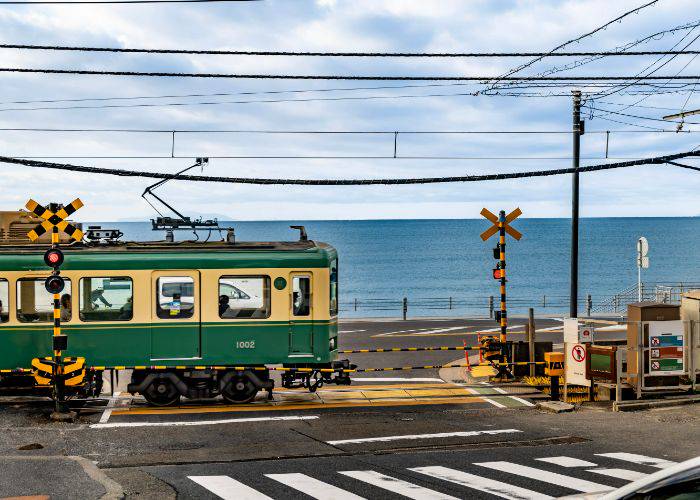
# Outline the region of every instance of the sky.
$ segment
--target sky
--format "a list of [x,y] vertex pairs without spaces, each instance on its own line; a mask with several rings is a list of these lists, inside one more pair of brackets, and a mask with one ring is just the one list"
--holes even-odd
[[[208,165],[191,173],[246,177],[330,178],[428,177],[563,168],[571,166],[571,97],[464,96],[485,86],[448,84],[405,88],[373,88],[406,84],[398,81],[378,82],[156,78],[0,73],[0,128],[138,129],[164,132],[61,132],[0,130],[0,156],[27,157],[92,166],[173,173],[193,164],[195,156],[211,157]],[[610,2],[606,0],[482,0],[264,0],[259,2],[113,5],[0,5],[0,43],[86,46],[247,50],[440,52],[547,51],[641,4],[642,0]],[[519,205],[526,217],[567,217],[570,213],[571,177],[562,176],[476,183],[351,187],[266,186],[170,182],[158,194],[187,215],[239,220],[477,218],[482,207],[510,210]],[[81,53],[0,49],[1,67],[105,69],[110,70],[245,73],[393,75],[499,75],[527,60],[522,58],[432,59],[317,58]],[[700,85],[676,93],[646,97],[618,93],[595,100],[596,112],[585,107],[586,133],[582,138],[582,165],[676,153],[700,146],[700,125],[684,124],[683,133],[657,133],[654,129],[674,130],[674,124],[602,112],[607,109],[655,119],[681,109],[700,109]],[[1,164],[0,210],[18,210],[30,197],[42,202],[83,199],[80,220],[146,220],[156,214],[140,195],[152,181]],[[581,175],[581,216],[586,217],[633,216],[699,216],[700,173],[671,166],[644,166]],[[693,0],[663,0],[566,49],[574,50],[610,50],[648,35],[693,21],[698,4]],[[636,74],[655,61],[656,57],[621,57],[597,60],[561,75]],[[680,49],[700,34],[698,27],[656,38],[636,48],[644,50]],[[684,55],[667,62],[656,75],[700,75],[700,59]],[[546,58],[517,74],[532,75],[571,62],[576,58]],[[413,134],[409,131],[548,131],[544,134]],[[264,131],[373,131],[379,134],[260,134]],[[320,159],[292,158],[288,156],[358,156],[366,158]],[[404,159],[417,156],[458,157],[463,159]],[[235,158],[231,156],[278,156],[264,159]],[[76,106],[80,109],[27,109]],[[393,159],[395,131],[398,158]],[[684,161],[700,167],[700,159]],[[700,40],[687,48],[700,49]]]

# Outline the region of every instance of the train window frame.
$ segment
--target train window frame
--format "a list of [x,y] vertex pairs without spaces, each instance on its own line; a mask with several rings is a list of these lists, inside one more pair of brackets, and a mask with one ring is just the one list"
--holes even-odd
[[[4,278],[0,278],[0,324],[9,322],[10,318],[10,284],[9,280]],[[3,287],[4,289],[4,295],[3,292]]]
[[[312,273],[302,272],[304,273],[296,273],[291,276],[290,296],[291,306],[291,316],[295,318],[311,318],[312,316],[314,307],[313,302],[314,298],[313,293],[314,282]],[[294,294],[296,293],[294,289],[296,280],[301,280],[304,279],[308,280],[308,288],[305,302],[306,306],[305,312],[300,312],[303,311],[299,308],[303,302],[299,302],[299,306],[297,306]]]
[[[272,281],[270,276],[261,274],[255,275],[237,275],[225,274],[219,276],[217,282],[217,313],[219,318],[223,320],[228,320],[237,321],[235,320],[267,319],[271,317],[272,313]],[[222,281],[227,279],[231,280],[242,279],[262,279],[262,291],[263,295],[262,300],[264,308],[256,308],[250,316],[235,316],[229,317],[224,315],[221,310],[221,294]],[[231,285],[243,293],[250,299],[250,291],[242,290],[235,285]],[[259,311],[265,311],[265,316],[258,316],[254,315]],[[230,308],[227,310],[236,310]]]
[[338,315],[339,311],[339,293],[338,289],[339,285],[339,267],[338,258],[336,257],[331,261],[329,269],[329,310],[330,316],[334,317]]
[[[178,274],[175,270],[170,274],[157,276],[155,280],[155,290],[153,290],[155,294],[155,317],[160,320],[192,320],[195,316],[197,309],[198,294],[197,283],[197,279],[193,276],[186,274]],[[191,309],[185,311],[178,306],[178,315],[171,315],[172,309],[169,309],[167,315],[162,315],[162,311],[167,311],[162,307],[161,298],[161,292],[162,288],[160,284],[163,278],[175,278],[183,280],[188,280],[187,282],[192,284],[192,289],[193,293],[192,300],[193,300]],[[170,295],[163,295],[163,297],[172,297],[172,303],[175,303],[175,293]],[[188,314],[183,314],[183,311],[190,313]],[[180,307],[182,304],[180,295]]]
[[[80,321],[88,323],[103,322],[113,322],[111,321],[125,322],[132,321],[134,317],[134,312],[133,308],[134,300],[134,281],[132,277],[124,275],[125,276],[84,276],[79,278],[78,294],[80,299],[78,312]],[[95,279],[128,280],[130,288],[131,309],[129,318],[119,318],[121,317],[106,319],[91,319],[85,316],[86,310],[84,310],[85,304],[83,299],[84,293],[84,280],[93,280]],[[99,298],[89,301],[91,302],[102,301],[107,299],[97,297]],[[127,298],[127,302],[122,307],[122,310],[129,302]]]
[[[15,316],[18,322],[22,323],[37,324],[44,324],[48,325],[53,323],[53,312],[47,319],[42,321],[36,320],[27,320],[25,314],[20,312],[21,296],[21,283],[29,281],[42,284],[40,289],[45,290],[43,287],[46,277],[25,276],[18,278],[15,282]],[[65,310],[61,305],[61,322],[66,323],[73,320],[73,311],[75,303],[74,299],[74,295],[72,287],[72,279],[63,277],[66,286],[60,295],[62,299],[65,295],[69,295],[71,299],[71,307],[69,310],[69,316],[67,319],[62,315]],[[36,300],[36,293],[34,298]]]

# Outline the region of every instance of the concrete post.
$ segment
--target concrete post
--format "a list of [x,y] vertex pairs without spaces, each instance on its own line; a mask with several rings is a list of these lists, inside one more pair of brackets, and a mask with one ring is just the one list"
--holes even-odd
[[528,340],[529,364],[529,375],[534,378],[535,375],[535,342],[536,332],[534,316],[534,309],[529,307],[528,314],[527,334]]

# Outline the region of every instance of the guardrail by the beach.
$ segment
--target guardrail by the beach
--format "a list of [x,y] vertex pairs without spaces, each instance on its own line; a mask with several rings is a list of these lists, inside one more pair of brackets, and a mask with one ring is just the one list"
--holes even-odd
[[[444,297],[363,298],[356,298],[340,301],[340,313],[365,313],[371,315],[386,315],[393,312],[405,319],[414,311],[420,314],[427,312],[441,312],[484,315],[493,318],[498,305],[499,298],[494,296],[482,297],[473,296],[469,297],[455,295]],[[626,313],[627,305],[639,300],[639,289],[634,285],[614,295],[607,295],[596,297],[592,294],[587,294],[578,300],[579,310],[587,316],[595,314],[608,314],[621,315]],[[681,297],[687,291],[700,288],[700,282],[671,283],[667,282],[650,282],[641,284],[641,300],[676,304],[680,303]],[[570,305],[568,295],[555,295],[543,294],[526,297],[508,296],[508,310],[525,311],[530,308],[552,313],[567,312]]]

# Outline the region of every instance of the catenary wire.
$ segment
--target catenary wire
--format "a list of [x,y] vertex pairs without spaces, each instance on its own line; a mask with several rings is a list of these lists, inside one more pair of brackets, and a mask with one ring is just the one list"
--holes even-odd
[[[486,81],[497,79],[511,81],[564,81],[575,82],[598,81],[620,81],[635,80],[638,76],[612,75],[614,76],[598,75],[553,77],[538,77],[534,76],[518,77],[468,76],[450,75],[451,76],[435,75],[418,76],[412,75],[331,75],[287,74],[249,74],[215,73],[165,72],[98,70],[64,69],[52,68],[14,68],[2,67],[0,72],[7,73],[29,73],[116,76],[165,77],[249,79],[318,80],[401,81]],[[653,75],[639,78],[639,80],[695,80],[700,78],[698,75]]]
[[582,167],[573,167],[558,169],[507,173],[473,175],[442,177],[366,179],[301,179],[257,178],[190,175],[176,175],[158,172],[135,171],[111,168],[91,167],[0,156],[0,163],[5,163],[65,171],[112,175],[124,177],[131,177],[182,180],[184,181],[241,184],[270,185],[344,186],[373,185],[395,185],[473,182],[540,177],[567,174],[577,172],[589,172],[654,164],[663,164],[678,159],[695,156],[700,156],[700,152],[694,150],[670,155],[623,162],[601,164]]
[[79,46],[15,44],[2,43],[0,49],[55,51],[90,52],[168,54],[217,55],[270,56],[308,57],[380,57],[421,58],[500,58],[549,56],[554,57],[609,56],[689,55],[700,54],[700,51],[691,50],[679,51],[672,50],[658,51],[649,50],[645,51],[581,51],[553,53],[549,52],[396,52],[324,52],[302,51],[264,51],[242,50],[190,49],[142,48]]

